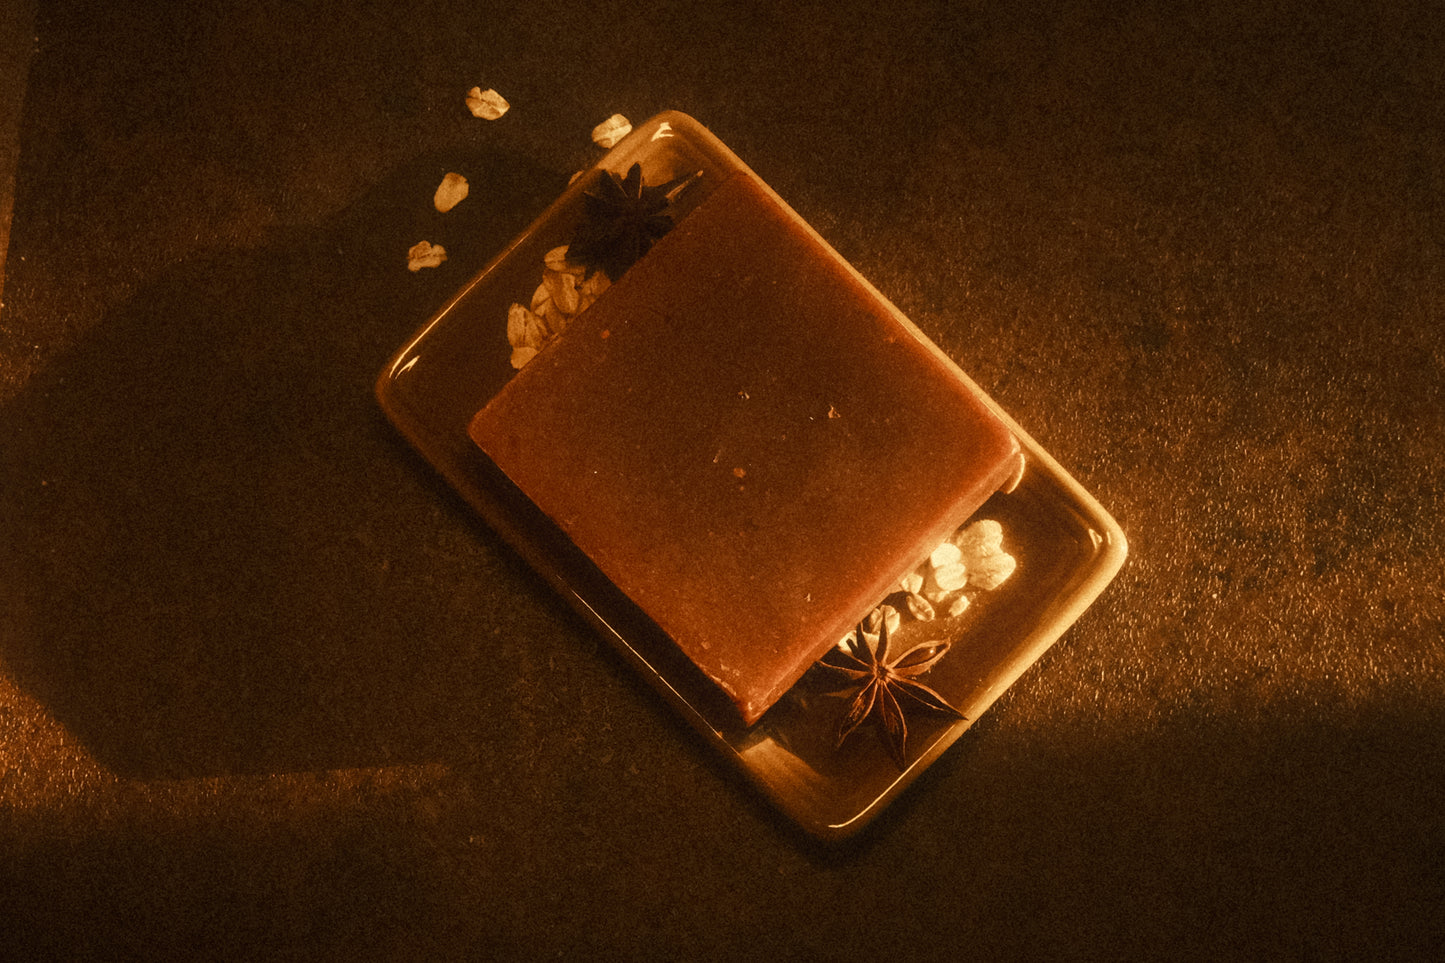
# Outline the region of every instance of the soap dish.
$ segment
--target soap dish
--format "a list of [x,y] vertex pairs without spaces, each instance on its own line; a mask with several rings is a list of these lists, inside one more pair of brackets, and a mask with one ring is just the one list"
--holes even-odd
[[751,171],[717,138],[687,115],[667,111],[640,125],[571,186],[412,337],[382,370],[376,394],[389,419],[485,520],[547,580],[564,600],[589,621],[671,706],[782,811],[817,838],[836,840],[855,834],[949,747],[1073,623],[1117,573],[1127,552],[1123,532],[1106,511],[981,390],[977,393],[1014,435],[1023,454],[1015,473],[960,529],[953,542],[1008,555],[1007,564],[959,589],[925,566],[884,601],[899,615],[890,621],[897,650],[924,641],[949,642],[948,654],[919,678],[963,717],[933,711],[907,712],[908,750],[904,758],[865,724],[839,742],[840,721],[850,702],[838,694],[840,674],[819,665],[810,670],[754,724],[745,726],[730,703],[647,615],[514,486],[468,436],[468,425],[527,360],[526,320],[513,306],[528,305],[543,313],[557,309],[539,283],[582,219],[586,195],[602,178],[641,174],[644,184],[678,183],[673,215],[679,221],[729,175]]

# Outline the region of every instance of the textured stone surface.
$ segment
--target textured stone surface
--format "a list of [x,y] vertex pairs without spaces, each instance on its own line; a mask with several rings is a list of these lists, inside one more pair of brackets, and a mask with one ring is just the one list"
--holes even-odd
[[[749,18],[721,4],[579,5],[252,3],[245,12],[55,0],[37,10],[38,47],[27,92],[0,338],[0,884],[7,947],[124,946],[146,954],[493,956],[646,945],[659,956],[820,955],[847,949],[1037,958],[1040,954],[1423,957],[1445,920],[1445,657],[1442,653],[1442,267],[1445,124],[1438,18],[1427,3],[1219,3],[1183,15],[1152,3],[896,4],[889,10],[780,2]],[[946,350],[978,360],[968,370],[1122,521],[1132,546],[1126,570],[1084,619],[855,846],[827,854],[798,843],[390,433],[368,395],[377,367],[412,330],[597,154],[588,132],[614,111],[641,118],[669,106],[707,123]],[[471,119],[463,99],[473,85],[498,89],[513,106],[498,122]],[[430,205],[439,176],[465,173],[472,196],[445,216]],[[409,275],[404,251],[423,236],[450,252],[442,268]]]

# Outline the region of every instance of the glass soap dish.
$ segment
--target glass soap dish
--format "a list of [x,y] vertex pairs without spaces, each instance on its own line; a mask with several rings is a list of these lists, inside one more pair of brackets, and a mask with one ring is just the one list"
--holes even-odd
[[1085,610],[1120,569],[1127,551],[1123,532],[1106,511],[983,392],[968,383],[1016,437],[1024,455],[1018,474],[970,518],[995,522],[1016,565],[1002,584],[965,592],[970,604],[953,614],[933,582],[937,614],[925,622],[908,611],[923,592],[888,597],[903,616],[893,642],[902,648],[920,641],[951,641],[947,657],[920,678],[962,714],[962,720],[932,711],[907,712],[908,754],[900,764],[866,724],[839,744],[839,723],[849,700],[836,694],[840,676],[821,667],[811,669],[753,725],[744,726],[733,705],[656,625],[508,479],[468,436],[469,423],[516,373],[507,322],[514,304],[531,304],[549,254],[568,241],[584,217],[584,195],[610,174],[621,178],[636,164],[650,186],[696,175],[676,194],[672,217],[679,223],[728,176],[748,168],[711,133],[685,114],[666,112],[640,125],[573,184],[414,335],[381,372],[376,389],[381,406],[397,428],[495,530],[652,685],[673,708],[786,814],[816,838],[842,839],[860,830],[958,738]]

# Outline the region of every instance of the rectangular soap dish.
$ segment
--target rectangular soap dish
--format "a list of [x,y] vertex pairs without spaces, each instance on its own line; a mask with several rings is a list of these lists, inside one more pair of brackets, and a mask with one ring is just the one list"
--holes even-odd
[[[489,524],[537,570],[567,603],[589,621],[669,704],[766,796],[812,836],[839,840],[859,831],[958,738],[1085,610],[1121,568],[1127,549],[1122,530],[1098,503],[990,399],[983,399],[1016,436],[1025,466],[1009,487],[991,497],[969,521],[988,520],[1013,561],[1012,574],[995,587],[966,592],[971,605],[951,616],[945,598],[929,623],[911,621],[909,631],[952,642],[951,649],[924,680],[964,716],[961,721],[928,712],[908,716],[910,751],[902,767],[871,732],[858,731],[840,746],[836,737],[846,700],[835,694],[837,675],[814,668],[753,726],[744,726],[732,707],[670,639],[535,507],[468,438],[468,423],[515,374],[506,323],[512,305],[532,298],[546,254],[566,242],[582,217],[583,194],[610,172],[620,177],[637,164],[649,184],[700,171],[699,187],[678,194],[677,220],[707,196],[706,186],[748,168],[712,134],[685,114],[668,111],[641,124],[572,185],[409,340],[382,371],[376,389],[381,406],[397,428]],[[906,609],[909,595],[901,592],[894,606]]]

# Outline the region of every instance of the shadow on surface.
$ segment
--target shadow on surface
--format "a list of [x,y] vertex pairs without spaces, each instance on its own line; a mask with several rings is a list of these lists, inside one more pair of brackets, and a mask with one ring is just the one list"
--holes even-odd
[[[123,826],[27,834],[0,868],[0,898],[30,924],[8,943],[56,956],[142,946],[148,958],[188,958],[234,947],[247,956],[298,944],[398,958],[552,958],[585,943],[609,956],[634,956],[643,919],[651,958],[743,959],[760,944],[786,958],[828,959],[846,945],[851,959],[954,958],[958,947],[999,959],[1432,959],[1445,917],[1445,838],[1437,817],[1442,800],[1439,708],[1404,700],[1351,713],[1284,710],[1261,725],[1189,713],[1127,738],[1077,730],[1036,732],[982,727],[934,769],[947,769],[868,843],[825,859],[795,852],[787,840],[759,837],[753,820],[717,820],[713,806],[679,807],[677,792],[639,793],[625,766],[590,756],[571,760],[588,789],[536,798],[495,788],[491,768],[453,767],[431,790],[387,792],[375,783],[339,804],[257,819],[245,794],[210,801],[205,818],[155,811]],[[871,911],[836,914],[826,927],[786,926],[783,921],[865,893]],[[916,880],[948,879],[952,885],[889,885],[902,864]],[[568,755],[555,745],[544,750],[552,770]],[[702,945],[695,938],[704,917],[713,935]],[[523,912],[492,912],[501,899]]]
[[[460,588],[493,578],[499,560],[474,538],[475,529],[385,422],[372,397],[372,381],[388,356],[563,186],[564,178],[505,157],[473,153],[419,158],[322,228],[290,232],[259,249],[227,252],[181,265],[111,312],[77,349],[37,375],[0,416],[0,584],[16,596],[0,600],[0,656],[22,686],[38,697],[103,763],[126,775],[173,776],[342,766],[426,756],[449,735],[447,714],[475,663],[475,633],[494,619]],[[492,197],[461,204],[442,221],[428,201],[445,170],[464,170],[493,187]],[[451,258],[441,269],[409,275],[406,248],[419,238],[446,239]]]

